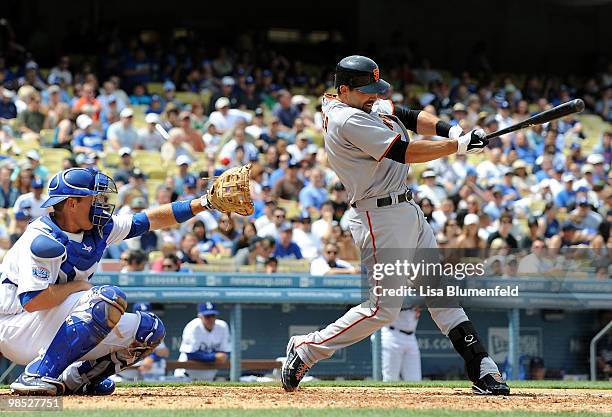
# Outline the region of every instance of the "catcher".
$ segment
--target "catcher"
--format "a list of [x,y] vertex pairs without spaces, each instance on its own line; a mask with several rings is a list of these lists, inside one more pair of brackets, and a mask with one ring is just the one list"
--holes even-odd
[[165,228],[186,221],[205,209],[215,209],[247,215],[254,212],[249,192],[249,166],[230,169],[216,179],[210,191],[199,199],[173,202],[132,215],[115,216],[109,198],[118,191],[111,177],[92,169],[74,168],[59,172],[50,180],[49,197],[42,207],[53,207],[54,211],[33,221],[4,258],[0,271],[0,352],[12,362],[26,366],[25,370],[11,386],[13,392],[22,395],[59,395],[72,394],[109,395],[115,390],[115,384],[109,377],[151,354],[164,338],[165,330],[161,319],[149,312],[126,313],[127,301],[125,292],[114,285],[93,286],[89,283],[107,246],[119,241],[141,235],[150,230]]

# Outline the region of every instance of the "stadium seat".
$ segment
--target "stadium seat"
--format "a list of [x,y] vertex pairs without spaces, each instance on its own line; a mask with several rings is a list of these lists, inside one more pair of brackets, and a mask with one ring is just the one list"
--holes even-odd
[[163,94],[163,83],[154,82],[152,83],[148,83],[146,86],[148,93],[152,95],[154,94],[158,94],[159,95]]
[[201,99],[201,97],[199,94],[192,92],[177,92],[176,95],[176,99],[185,104],[190,104]]
[[55,130],[53,129],[44,129],[40,131],[40,142],[42,146],[44,146],[49,147],[53,145],[53,141],[55,136]]

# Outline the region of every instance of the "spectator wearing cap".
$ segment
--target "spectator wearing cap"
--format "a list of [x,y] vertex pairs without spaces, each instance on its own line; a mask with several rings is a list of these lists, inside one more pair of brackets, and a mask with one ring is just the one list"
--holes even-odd
[[23,170],[29,170],[31,175],[35,176],[40,179],[44,183],[48,179],[49,173],[48,169],[40,163],[41,156],[39,152],[34,149],[30,149],[26,154],[26,160],[21,163],[13,170],[11,178],[12,181],[17,181],[20,175]]
[[310,176],[308,185],[302,188],[299,193],[299,201],[302,208],[302,215],[306,216],[308,215],[312,217],[318,215],[321,207],[324,202],[328,201],[329,195],[325,187],[323,171],[319,168],[315,168],[310,171]]
[[219,150],[221,144],[222,138],[218,131],[216,127],[212,122],[208,121],[206,124],[206,130],[202,138],[204,142],[207,154],[213,156],[213,162],[214,160],[214,156]]
[[512,202],[520,199],[521,196],[517,188],[513,183],[514,171],[508,167],[504,167],[504,175],[502,181],[500,185],[502,190],[503,197],[505,202]]
[[542,231],[544,227],[544,222],[539,218],[534,216],[530,216],[527,221],[527,234],[523,236],[519,243],[519,248],[529,250],[533,242],[537,239],[543,239],[543,235]]
[[120,120],[120,113],[118,109],[117,102],[117,98],[112,94],[107,100],[106,106],[103,109],[100,114],[100,124],[104,132],[107,132],[109,127],[114,123]]
[[22,236],[26,229],[32,219],[31,215],[29,210],[21,210],[16,212],[15,213],[15,223],[13,228],[13,232],[12,232],[9,237],[11,247],[16,243],[18,239]]
[[39,67],[37,63],[33,61],[29,61],[25,64],[24,71],[24,75],[18,78],[17,83],[20,86],[28,85],[33,87],[40,91],[41,91],[47,87],[44,81],[39,75],[38,71]]
[[419,199],[427,198],[433,203],[435,207],[439,207],[442,201],[447,198],[447,194],[443,187],[436,184],[436,173],[432,170],[425,170],[421,175],[422,181],[423,179],[423,184],[419,185],[417,195]]
[[185,155],[181,155],[176,158],[176,164],[178,171],[176,175],[174,175],[174,180],[175,190],[177,194],[181,195],[184,191],[184,185],[189,177],[189,181],[193,180],[192,188],[195,188],[196,183],[196,179],[193,175],[189,173],[189,167],[193,161],[189,156]]
[[193,150],[189,144],[185,142],[185,137],[183,129],[177,128],[172,128],[168,133],[168,139],[162,144],[160,153],[161,153],[162,160],[168,164],[173,162],[180,156],[185,156],[192,160]]
[[600,181],[605,181],[608,177],[606,170],[604,156],[600,154],[591,153],[587,158],[586,163],[592,165],[593,169],[593,183]]
[[562,179],[564,187],[555,197],[555,204],[559,207],[568,209],[574,206],[576,201],[576,193],[573,188],[574,182],[574,176],[568,173],[563,175]]
[[571,220],[567,220],[561,225],[559,233],[551,237],[548,244],[548,247],[555,249],[570,247],[576,244],[580,241],[581,234],[579,233],[577,228],[575,224]]
[[[66,119],[69,115],[69,107],[61,98],[61,88],[57,85],[52,85],[47,88],[43,97],[44,102],[46,103],[45,107],[47,116],[43,127],[46,129],[54,129],[60,121]],[[44,100],[45,94],[46,96],[46,100]]]
[[289,224],[286,223],[280,226],[279,233],[279,237],[276,241],[275,250],[273,256],[279,259],[284,259],[288,258],[297,259],[302,259],[303,257],[300,249],[298,245],[292,240],[293,236],[293,227]]
[[226,97],[221,97],[215,101],[215,111],[212,112],[208,121],[214,124],[221,135],[222,134],[236,127],[240,123],[250,123],[252,119],[251,114],[238,109],[234,109],[230,108],[230,100]]
[[42,203],[48,199],[48,195],[43,193],[44,185],[40,179],[34,178],[30,185],[30,192],[20,195],[16,200],[13,208],[14,212],[28,209],[32,218],[37,218],[48,213],[49,209],[45,208],[41,208]]
[[118,152],[119,157],[119,161],[114,174],[113,179],[118,183],[117,186],[119,187],[124,184],[128,183],[131,172],[135,168],[132,155],[132,150],[126,147],[122,147]]
[[467,119],[467,107],[463,103],[459,102],[454,104],[452,110],[453,110],[452,114],[452,118],[450,124],[454,126],[455,125],[465,126],[467,122],[466,117]]
[[2,88],[2,95],[0,101],[0,119],[13,119],[17,118],[17,109],[15,103],[13,102],[14,94],[13,92],[5,88]]
[[277,206],[277,202],[274,198],[270,197],[264,200],[264,204],[263,215],[259,216],[255,221],[255,227],[258,231],[274,221],[274,213]]
[[59,57],[56,65],[49,71],[48,80],[49,84],[53,84],[53,81],[61,78],[66,84],[71,85],[73,80],[72,74],[70,70],[70,59],[68,55],[63,55]]
[[192,147],[195,152],[203,152],[205,148],[205,144],[203,140],[201,132],[200,132],[192,127],[192,121],[190,112],[186,111],[179,112],[179,127],[182,128],[185,134],[186,143],[187,143]]
[[490,193],[492,197],[490,201],[483,207],[483,212],[489,215],[492,220],[496,220],[500,218],[503,210],[506,206],[505,201],[504,203],[503,189],[500,185],[492,186]]
[[144,149],[148,150],[159,151],[165,141],[163,137],[156,128],[156,125],[161,122],[159,115],[155,113],[146,113],[145,120],[146,126],[145,126],[137,130],[138,136],[138,141]]
[[295,143],[291,144],[287,146],[287,151],[296,162],[299,162],[308,157],[308,146],[310,142],[310,137],[306,133],[302,132],[295,137]]
[[79,130],[74,136],[72,143],[73,153],[79,153],[104,152],[104,140],[101,134],[93,129],[93,119],[86,114],[82,114],[77,117],[76,123]]
[[234,78],[230,76],[224,76],[221,80],[221,89],[217,93],[212,95],[209,104],[209,109],[217,109],[216,104],[219,98],[227,98],[229,106],[233,108],[239,107],[240,99],[240,88],[236,87],[236,82]]
[[46,117],[41,108],[41,99],[39,94],[37,93],[29,95],[26,109],[18,115],[18,121],[19,131],[23,134],[34,134],[36,138],[42,129],[44,128]]
[[329,200],[333,204],[334,214],[333,216],[334,220],[340,222],[344,218],[345,214],[349,208],[348,202],[348,198],[346,190],[344,186],[341,182],[337,181],[332,185],[331,190],[331,194]]
[[128,179],[128,183],[118,189],[118,206],[121,207],[126,204],[130,203],[132,199],[138,196],[143,197],[147,201],[149,201],[147,188],[145,182],[145,174],[138,168],[134,168],[131,172]]
[[291,129],[293,126],[295,120],[300,114],[299,110],[293,105],[291,101],[292,97],[290,92],[286,90],[280,90],[277,95],[278,103],[274,107],[272,111],[273,115],[279,119],[280,121],[286,128]]
[[298,201],[300,192],[304,187],[304,183],[298,176],[299,166],[296,162],[291,160],[283,171],[283,177],[277,180],[272,189],[272,197],[287,200]]
[[322,255],[312,261],[310,270],[310,274],[314,276],[335,275],[344,275],[349,274],[354,275],[360,273],[358,268],[354,267],[348,262],[343,260],[338,257],[338,246],[332,242],[325,245]]
[[182,200],[189,200],[197,198],[197,180],[194,175],[188,174],[183,181],[183,191],[179,198]]
[[162,103],[162,107],[166,108],[170,104],[178,108],[182,107],[182,103],[176,99],[176,87],[174,83],[170,80],[166,80],[162,87],[163,91],[161,99]]
[[146,110],[146,113],[150,113],[159,114],[163,113],[164,109],[163,103],[161,98],[159,95],[155,94],[151,96],[151,101],[149,105]]
[[592,210],[591,205],[586,197],[583,197],[576,200],[576,208],[569,214],[575,221],[575,226],[587,234],[591,235],[596,233],[602,220],[602,216],[597,212]]
[[95,96],[95,88],[93,84],[89,83],[85,83],[82,88],[80,98],[74,102],[72,109],[73,113],[77,114],[81,113],[85,113],[89,115],[96,121],[99,119],[99,115],[102,109],[101,103],[99,101]]
[[317,257],[321,249],[322,244],[321,239],[312,232],[312,219],[308,216],[302,216],[298,221],[294,223],[293,234],[292,240],[297,244],[303,257],[307,259],[312,260]]
[[511,116],[511,107],[509,101],[504,100],[498,104],[497,114],[496,112],[495,118],[498,124],[498,129],[503,129],[513,124],[514,122]]
[[[231,349],[229,325],[218,317],[220,313],[215,304],[211,302],[206,302],[198,305],[198,317],[190,321],[185,327],[183,331],[181,340],[179,362],[196,361],[207,363],[223,364],[228,362]],[[196,381],[213,381],[217,373],[217,370],[208,370],[176,369],[174,375],[176,377],[186,377]]]
[[269,236],[276,240],[280,237],[279,231],[281,227],[286,221],[286,210],[281,207],[274,208],[272,219],[271,222],[261,227],[257,227],[257,232],[258,236],[263,237]]
[[481,252],[486,246],[486,242],[479,237],[480,220],[477,214],[469,213],[463,219],[463,227],[461,232],[456,241],[456,247],[464,250],[464,255],[470,257],[475,257],[480,256]]
[[247,76],[245,80],[245,85],[241,92],[239,93],[237,103],[237,107],[248,110],[255,111],[260,105],[262,101],[260,94],[258,94],[256,87],[256,82],[252,76]]
[[140,147],[138,134],[133,125],[133,117],[134,113],[132,109],[127,107],[120,112],[120,121],[113,123],[108,129],[107,134],[109,142],[113,149],[116,151],[123,147],[127,147],[133,149]]

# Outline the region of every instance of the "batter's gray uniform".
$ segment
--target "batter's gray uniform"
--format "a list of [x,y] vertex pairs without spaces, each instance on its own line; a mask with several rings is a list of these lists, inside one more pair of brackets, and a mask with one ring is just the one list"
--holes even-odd
[[[436,248],[436,241],[433,232],[417,204],[411,201],[380,207],[376,207],[376,198],[391,196],[393,202],[398,202],[398,196],[406,193],[406,179],[410,166],[384,157],[395,140],[410,141],[409,133],[393,114],[393,104],[387,100],[377,100],[369,114],[343,103],[329,94],[323,98],[323,124],[325,131],[325,145],[330,165],[346,188],[351,205],[356,206],[348,213],[350,229],[355,242],[363,250],[362,263],[367,267],[376,263],[376,252],[386,248],[402,249]],[[399,314],[400,306],[394,307],[377,298],[374,303],[357,305],[336,321],[323,329],[306,335],[294,337],[297,354],[309,366],[329,357],[337,350],[353,344],[369,336],[380,328],[393,322]],[[468,319],[462,308],[429,308],[432,317],[444,335],[456,326]]]

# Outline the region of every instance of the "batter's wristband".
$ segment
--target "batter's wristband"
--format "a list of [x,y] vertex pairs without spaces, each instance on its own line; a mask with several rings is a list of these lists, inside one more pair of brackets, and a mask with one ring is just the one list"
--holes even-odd
[[177,222],[180,223],[184,222],[194,217],[193,212],[191,208],[191,199],[186,201],[176,201],[171,204],[173,214]]
[[439,136],[447,138],[449,137],[449,132],[451,128],[451,125],[445,121],[439,120],[436,124],[436,135]]

